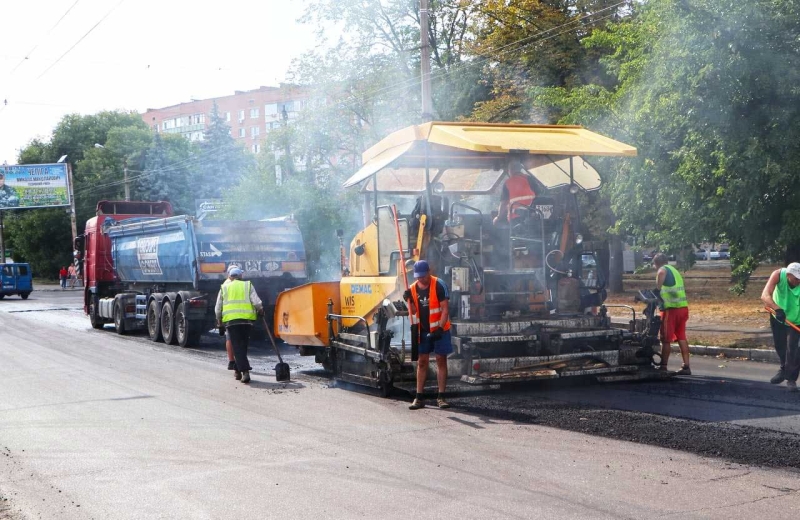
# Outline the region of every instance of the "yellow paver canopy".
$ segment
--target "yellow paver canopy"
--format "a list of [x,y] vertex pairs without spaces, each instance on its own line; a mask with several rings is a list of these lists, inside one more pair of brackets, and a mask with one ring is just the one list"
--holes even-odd
[[[362,168],[344,183],[345,187],[354,186],[374,176],[379,190],[412,193],[424,190],[426,166],[432,181],[442,182],[447,192],[487,192],[494,188],[501,178],[511,156],[518,157],[528,171],[547,188],[554,188],[574,182],[587,191],[600,188],[601,178],[583,156],[636,156],[636,148],[577,126],[431,122],[405,128],[391,134],[362,154]],[[572,173],[570,176],[570,158],[572,158]]]

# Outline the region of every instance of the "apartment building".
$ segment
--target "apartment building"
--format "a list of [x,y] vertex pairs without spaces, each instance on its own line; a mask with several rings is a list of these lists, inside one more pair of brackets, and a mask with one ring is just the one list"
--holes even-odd
[[279,87],[270,87],[262,86],[258,89],[246,91],[236,91],[233,95],[192,101],[158,109],[148,109],[142,115],[143,120],[157,132],[179,134],[192,141],[202,141],[204,132],[210,121],[210,114],[215,101],[220,114],[230,126],[231,135],[246,144],[248,149],[255,153],[260,151],[262,141],[270,130],[296,118],[307,105],[310,95],[307,90],[296,86],[283,84]]

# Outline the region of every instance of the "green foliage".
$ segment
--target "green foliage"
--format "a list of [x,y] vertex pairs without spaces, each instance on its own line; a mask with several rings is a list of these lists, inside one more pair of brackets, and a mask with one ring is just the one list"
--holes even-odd
[[13,249],[15,261],[31,263],[34,276],[42,278],[57,279],[60,268],[72,263],[72,249],[70,245],[70,223],[69,214],[62,208],[51,208],[19,211],[13,212],[4,212],[4,219],[6,243],[6,249]]
[[215,102],[209,120],[209,125],[204,134],[204,139],[199,146],[199,151],[193,158],[193,169],[190,173],[193,187],[191,191],[195,198],[221,198],[224,189],[240,180],[246,171],[253,166],[254,162],[251,156],[234,139],[230,134],[230,128],[218,110]]
[[310,276],[316,280],[334,279],[339,271],[339,257],[338,240],[335,233],[337,229],[345,229],[345,237],[351,237],[358,228],[357,213],[352,209],[358,207],[358,198],[353,191],[343,192],[338,182],[327,182],[323,177],[316,183],[310,184],[301,177],[291,178],[278,186],[274,174],[275,161],[265,157],[259,169],[246,177],[239,185],[227,192],[225,198],[227,205],[222,217],[246,219],[259,219],[293,215],[300,227],[303,236]]
[[578,122],[638,146],[639,157],[614,165],[608,192],[617,218],[616,230],[675,251],[697,242],[725,237],[736,252],[733,256],[734,277],[743,284],[758,262],[776,247],[787,248],[799,243],[796,221],[799,196],[793,187],[798,177],[800,142],[796,122],[800,108],[798,39],[800,26],[785,10],[794,2],[777,3],[765,0],[737,3],[720,0],[701,0],[689,6],[681,0],[662,0],[645,3],[632,17],[584,40],[584,46],[605,52],[601,60],[609,75],[616,78],[612,84],[588,84],[568,88],[530,91],[533,102],[560,114],[561,122]]

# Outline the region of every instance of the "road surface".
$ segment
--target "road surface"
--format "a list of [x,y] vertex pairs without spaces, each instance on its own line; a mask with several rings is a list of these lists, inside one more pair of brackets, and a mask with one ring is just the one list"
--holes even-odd
[[93,331],[81,313],[78,292],[35,292],[27,302],[11,297],[0,302],[0,518],[116,519],[265,517],[270,518],[791,518],[800,511],[800,474],[795,470],[800,452],[800,398],[765,382],[774,372],[775,366],[713,359],[693,359],[696,376],[666,383],[618,385],[542,385],[505,393],[453,398],[454,409],[408,412],[405,396],[389,399],[332,385],[307,357],[288,356],[294,381],[276,384],[272,368],[276,361],[262,342],[253,347],[254,381],[249,387],[237,382],[225,368],[224,349],[218,337],[206,336],[200,348],[187,350],[150,342],[143,336],[117,336],[112,329]]

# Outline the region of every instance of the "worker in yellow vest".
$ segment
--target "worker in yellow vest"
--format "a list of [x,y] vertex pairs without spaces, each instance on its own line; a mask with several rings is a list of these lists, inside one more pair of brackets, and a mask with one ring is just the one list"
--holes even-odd
[[[228,360],[228,370],[236,371],[236,366],[233,353],[232,345],[230,337],[230,331],[225,328],[224,333],[226,340],[225,347],[226,345],[226,352]],[[240,269],[238,265],[231,264],[228,269],[228,278],[224,281],[222,285],[223,287],[229,284],[233,279],[230,275],[230,272],[234,269]]]
[[661,369],[666,371],[671,349],[671,343],[677,340],[683,361],[681,369],[675,373],[679,375],[691,375],[688,341],[686,337],[686,326],[689,316],[688,302],[682,277],[678,270],[668,264],[667,255],[659,253],[653,258],[653,263],[657,270],[657,284],[663,304],[661,312],[661,341],[662,345],[661,358]]
[[240,268],[235,267],[229,270],[230,281],[222,285],[216,302],[215,311],[218,326],[224,326],[229,332],[236,366],[235,371],[235,378],[249,384],[251,367],[247,355],[248,346],[253,324],[256,320],[258,315],[263,313],[263,305],[252,284],[241,280],[243,272]]
[[437,403],[439,408],[450,408],[444,397],[447,377],[447,356],[453,352],[450,330],[449,309],[449,293],[445,284],[438,278],[431,276],[430,269],[427,261],[421,260],[414,264],[415,282],[404,292],[404,298],[410,305],[412,327],[417,327],[418,340],[417,393],[409,408],[415,410],[426,406],[422,398],[431,354],[435,353],[437,365],[438,398]]
[[789,392],[797,392],[796,382],[800,373],[800,334],[786,323],[800,324],[800,263],[795,262],[789,264],[786,268],[775,270],[771,275],[762,293],[761,299],[764,304],[775,311],[774,316],[769,319],[773,335],[774,345],[780,360],[780,370],[769,382],[773,384],[779,384],[786,379]]

